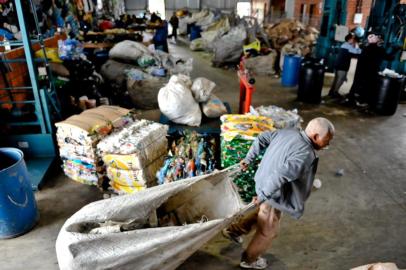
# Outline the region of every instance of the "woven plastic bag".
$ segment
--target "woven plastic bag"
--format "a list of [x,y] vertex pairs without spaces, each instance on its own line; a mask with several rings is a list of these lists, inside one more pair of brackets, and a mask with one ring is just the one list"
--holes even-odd
[[235,166],[222,171],[215,172],[211,174],[174,182],[147,189],[131,195],[120,196],[109,199],[94,202],[84,207],[67,220],[63,226],[56,241],[56,252],[60,269],[64,270],[73,269],[77,270],[88,269],[96,270],[101,269],[109,269],[168,270],[175,269],[203,245],[239,216],[252,207],[252,204],[247,206],[243,204],[232,181],[235,174],[240,170]]
[[197,102],[204,102],[208,101],[210,97],[212,92],[216,85],[215,83],[203,77],[199,77],[194,80],[192,85],[191,88],[193,95],[193,96]]
[[195,101],[189,88],[188,85],[190,85],[190,77],[183,75],[173,75],[170,79],[168,83],[165,87],[161,88],[158,94],[158,101],[159,107],[162,113],[175,123],[188,125],[191,126],[199,126],[201,122],[202,115],[199,104]]

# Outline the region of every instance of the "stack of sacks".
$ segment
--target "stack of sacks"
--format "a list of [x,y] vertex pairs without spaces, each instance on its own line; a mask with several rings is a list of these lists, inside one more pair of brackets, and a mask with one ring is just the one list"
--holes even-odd
[[[221,129],[221,159],[222,167],[225,168],[238,163],[243,159],[244,159],[256,137],[262,132],[275,129],[274,128],[272,119],[264,116],[244,115],[234,115],[224,115],[220,118],[222,122]],[[262,157],[260,155],[256,161],[251,164],[248,170],[239,174],[234,181],[237,186],[238,186],[241,198],[247,202],[251,201],[252,197],[255,196],[255,186],[254,177],[258,164]]]
[[101,156],[106,167],[107,175],[110,180],[111,187],[118,193],[132,193],[146,188],[155,185],[155,177],[156,173],[162,165],[167,151],[167,141],[166,137],[168,126],[145,120],[141,120],[135,122],[103,139],[97,146],[98,155]]
[[187,25],[190,24],[194,24],[201,27],[202,30],[204,30],[215,21],[215,17],[214,13],[206,9],[201,10],[201,11],[193,13],[192,16],[188,16],[182,17],[179,20],[179,28],[178,30],[180,35],[188,33],[187,32]]
[[296,128],[294,127],[300,128],[300,125],[303,120],[298,113],[297,109],[291,110],[286,110],[277,106],[271,105],[269,106],[261,106],[254,109],[251,106],[250,110],[250,114],[255,115],[265,116],[270,118],[273,120],[275,128],[279,129],[288,128]]
[[166,87],[161,88],[158,94],[158,102],[161,112],[170,120],[175,123],[193,126],[199,126],[202,119],[202,112],[200,108],[199,103],[201,104],[203,112],[208,118],[215,118],[225,114],[227,110],[222,101],[211,93],[217,84],[205,78],[197,78],[192,82],[191,78],[188,76],[180,74],[181,75],[173,75],[165,86]]
[[231,27],[230,26],[229,20],[227,16],[225,16],[220,19],[212,24],[203,32],[201,32],[201,38],[194,39],[190,44],[190,49],[194,51],[203,50],[211,50],[211,46],[214,41],[218,38],[219,38],[229,31]]
[[110,133],[115,129],[121,128],[134,121],[132,111],[122,108],[114,106],[101,106],[96,108],[85,111],[79,115],[74,115],[63,121],[55,124],[57,128],[56,136],[59,147],[60,156],[63,162],[63,169],[66,175],[72,179],[81,183],[92,185],[98,185],[103,176],[104,169],[96,153],[96,146],[99,141]]
[[143,43],[127,40],[116,44],[109,52],[109,59],[101,68],[101,74],[106,82],[112,86],[111,91],[115,101],[120,104],[128,104],[137,108],[144,109],[154,109],[158,108],[156,100],[159,89],[168,82],[169,76],[175,74],[190,74],[193,68],[193,58],[183,59],[161,51],[151,51]]

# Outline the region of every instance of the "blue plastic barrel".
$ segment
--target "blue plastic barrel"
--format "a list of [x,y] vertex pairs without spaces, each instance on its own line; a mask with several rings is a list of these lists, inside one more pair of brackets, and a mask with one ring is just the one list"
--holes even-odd
[[35,199],[28,176],[26,165],[23,158],[24,158],[23,152],[15,148],[0,148],[0,239],[16,237],[30,230],[35,224],[38,217],[38,213]]
[[193,40],[201,37],[201,27],[199,26],[193,25],[191,28],[190,37],[190,41],[194,41]]
[[296,55],[285,55],[282,76],[282,85],[288,87],[293,87],[297,85],[298,83],[299,74],[301,59],[302,59],[300,56]]

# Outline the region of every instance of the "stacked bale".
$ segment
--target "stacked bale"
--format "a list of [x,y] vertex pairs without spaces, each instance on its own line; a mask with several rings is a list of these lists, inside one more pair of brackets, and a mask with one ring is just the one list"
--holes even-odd
[[105,138],[98,144],[97,148],[98,154],[102,159],[106,167],[107,176],[110,180],[111,187],[118,193],[132,193],[152,186],[156,184],[156,173],[162,165],[167,151],[167,141],[166,137],[168,126],[145,120],[139,120],[116,132]]
[[98,142],[109,134],[115,129],[122,128],[133,121],[133,114],[130,110],[114,106],[102,106],[85,111],[78,115],[74,115],[63,121],[55,124],[57,128],[56,136],[59,148],[60,156],[63,162],[62,168],[67,176],[72,179],[81,183],[92,185],[96,185],[101,184],[103,177],[104,169],[96,153],[96,147]]

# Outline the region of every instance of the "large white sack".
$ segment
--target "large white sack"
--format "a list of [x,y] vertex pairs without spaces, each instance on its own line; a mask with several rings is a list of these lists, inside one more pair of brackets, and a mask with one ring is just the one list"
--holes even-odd
[[158,101],[159,107],[162,113],[170,119],[173,123],[183,124],[193,126],[199,126],[201,122],[202,114],[198,103],[194,99],[188,85],[191,85],[190,78],[188,80],[188,76],[182,75],[173,75],[170,79],[168,83],[165,87],[161,88],[158,94]]
[[199,77],[194,80],[192,85],[191,88],[193,95],[193,96],[197,102],[204,102],[208,101],[212,92],[216,85],[215,83],[203,77]]
[[156,60],[156,64],[158,64],[162,66],[167,70],[170,75],[182,74],[189,75],[191,72],[193,68],[193,58],[184,59],[176,57],[163,51],[157,50],[154,52],[154,56]]
[[119,43],[118,43],[110,50],[109,54],[110,58],[114,59],[118,59],[124,61],[135,61],[141,56],[145,54],[150,55],[152,55],[151,54],[147,47],[141,43],[136,42],[134,41],[126,40]]
[[208,12],[210,13],[206,16],[200,19],[196,22],[196,25],[200,26],[202,30],[204,30],[208,28],[214,21],[214,13],[210,12]]
[[[192,254],[234,220],[245,213],[252,205],[245,206],[239,196],[236,188],[232,181],[238,171],[238,165],[211,174],[178,181],[158,186],[130,195],[120,196],[105,200],[96,201],[84,207],[67,220],[59,233],[56,243],[56,251],[60,270],[99,270],[103,269],[138,270],[171,270],[175,269]],[[178,219],[177,224],[160,225],[156,220],[161,220],[162,213],[173,213]],[[157,222],[160,226],[155,228]]]

